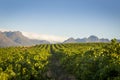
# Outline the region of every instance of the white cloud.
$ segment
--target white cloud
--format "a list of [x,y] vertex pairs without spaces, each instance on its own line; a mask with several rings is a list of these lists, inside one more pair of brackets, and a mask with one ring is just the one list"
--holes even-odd
[[[45,40],[49,41],[53,43],[54,42],[62,42],[67,39],[67,38],[59,36],[52,35],[44,34],[40,34],[36,33],[28,32],[21,31],[23,35],[31,39]],[[0,29],[0,31],[4,32],[5,31],[16,31],[16,30],[2,29]]]
[[46,40],[52,42],[62,42],[67,38],[58,36],[52,35],[42,34],[32,33],[26,32],[22,32],[24,36],[29,37],[27,38],[33,39]]

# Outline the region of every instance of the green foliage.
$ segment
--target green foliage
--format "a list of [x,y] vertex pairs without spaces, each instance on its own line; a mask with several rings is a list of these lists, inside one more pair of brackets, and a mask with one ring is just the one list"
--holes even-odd
[[4,48],[0,48],[0,80],[46,80],[120,80],[120,43],[117,42],[116,39],[111,40],[111,43],[91,43],[63,44],[43,44],[30,47],[14,47]]
[[[0,50],[0,80],[28,80],[32,79],[37,80],[43,79],[42,80],[46,79],[45,74],[47,73],[45,73],[47,68],[46,66],[48,63],[48,58],[50,55],[50,45],[40,45],[41,46],[29,47],[18,47],[2,48]],[[47,50],[46,51],[46,46],[47,46]],[[42,48],[40,47],[43,46]]]

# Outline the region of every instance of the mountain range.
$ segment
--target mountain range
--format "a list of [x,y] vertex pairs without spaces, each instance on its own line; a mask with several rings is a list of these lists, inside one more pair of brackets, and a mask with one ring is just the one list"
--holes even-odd
[[97,36],[91,35],[91,36],[87,38],[83,38],[79,39],[81,38],[73,39],[75,38],[70,38],[64,41],[63,43],[79,43],[92,42],[110,42],[109,39],[101,38],[100,40]]
[[29,46],[39,44],[51,44],[49,43],[51,42],[44,40],[30,39],[26,37],[19,31],[15,31],[13,32],[10,31],[6,32],[0,32],[0,47],[4,47],[15,46]]
[[[23,32],[17,31],[9,31],[1,32],[0,30],[0,47],[4,47],[15,46],[30,46],[38,44],[50,44],[50,42],[46,40],[41,40],[33,39],[29,39],[29,38],[24,36],[22,33]],[[61,43],[79,43],[94,42],[110,42],[110,40],[108,39],[103,38],[99,39],[97,36],[92,35],[92,36],[87,37],[89,38],[80,38],[82,39],[79,38],[75,39],[71,37],[72,38],[69,38],[63,42]],[[119,41],[120,43],[120,40],[118,40]]]

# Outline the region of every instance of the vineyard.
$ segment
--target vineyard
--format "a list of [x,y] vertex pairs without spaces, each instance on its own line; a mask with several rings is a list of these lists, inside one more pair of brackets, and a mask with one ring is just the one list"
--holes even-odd
[[59,44],[44,44],[28,47],[14,47],[0,48],[0,80],[120,80],[120,43],[119,43],[114,39],[109,43],[79,43]]

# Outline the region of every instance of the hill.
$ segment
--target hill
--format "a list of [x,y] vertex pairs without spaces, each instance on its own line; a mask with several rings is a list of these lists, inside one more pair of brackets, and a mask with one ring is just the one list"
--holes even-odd
[[110,42],[109,39],[100,38],[102,39],[100,39],[96,36],[92,35],[87,38],[83,38],[79,39],[81,38],[73,39],[75,38],[70,38],[64,41],[63,43],[79,43],[92,42]]
[[15,46],[29,46],[39,44],[48,44],[51,42],[44,40],[42,40],[30,39],[26,37],[19,31],[15,31],[13,32],[10,31],[6,32],[0,32],[0,47],[4,47]]

